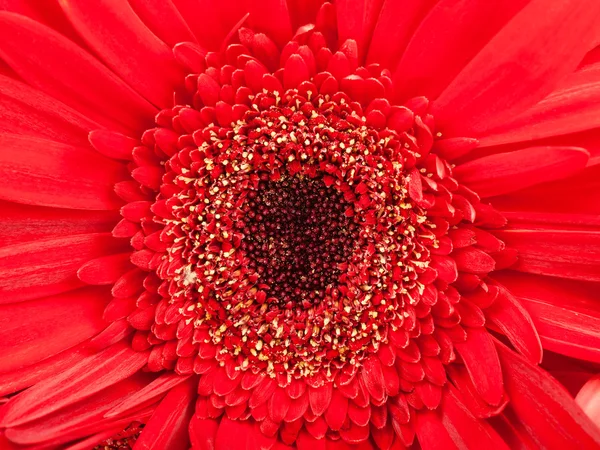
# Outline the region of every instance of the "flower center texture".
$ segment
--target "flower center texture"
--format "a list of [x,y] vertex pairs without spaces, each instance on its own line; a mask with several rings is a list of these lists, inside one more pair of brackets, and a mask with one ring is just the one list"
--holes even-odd
[[320,301],[333,290],[338,290],[340,267],[351,254],[357,238],[357,225],[344,213],[353,206],[345,201],[342,194],[325,185],[321,179],[309,179],[293,176],[286,179],[275,181],[262,181],[257,190],[250,193],[244,206],[246,221],[241,220],[235,224],[243,236],[240,248],[249,258],[249,268],[259,276],[265,285],[265,290],[270,299],[291,310],[297,307],[309,308]]
[[[504,253],[504,244],[484,228],[502,227],[505,219],[452,177],[453,168],[443,157],[472,148],[473,141],[465,138],[444,139],[437,131],[425,97],[394,106],[383,97],[390,75],[376,65],[350,70],[354,53],[351,42],[329,58],[327,70],[319,70],[313,53],[324,54],[316,42],[314,51],[307,45],[297,46],[282,68],[271,74],[259,62],[240,53],[241,44],[232,44],[223,55],[198,56],[203,72],[186,77],[186,101],[157,115],[157,127],[144,132],[141,146],[134,148],[131,172],[136,182],[119,183],[116,190],[130,202],[122,210],[123,219],[114,234],[132,237],[134,269],[112,288],[117,301],[131,303],[127,320],[136,330],[131,344],[138,351],[151,350],[147,369],[200,375],[196,413],[200,418],[254,419],[269,437],[303,416],[311,425],[340,394],[353,402],[358,416],[366,408],[389,410],[401,435],[412,409],[436,409],[456,357],[454,349],[467,339],[466,326],[475,335],[486,324],[482,309],[498,295],[498,289],[484,279]],[[330,416],[323,432],[360,442],[369,418],[340,423]],[[486,397],[490,404],[501,405],[501,390]],[[249,30],[241,29],[240,40],[248,39]]]
[[164,166],[173,179],[164,200],[171,214],[163,220],[169,255],[157,268],[173,299],[182,301],[181,320],[189,321],[203,341],[213,346],[222,362],[230,362],[240,369],[257,368],[272,374],[308,376],[323,368],[327,377],[348,363],[355,365],[368,353],[376,352],[391,328],[401,328],[411,299],[406,294],[417,287],[418,274],[427,269],[429,250],[436,241],[422,209],[408,199],[408,184],[416,159],[408,138],[368,126],[343,98],[336,101],[310,91],[288,90],[283,98],[277,93],[260,93],[251,100],[251,107],[231,127],[209,126],[195,137],[198,147],[175,154]]

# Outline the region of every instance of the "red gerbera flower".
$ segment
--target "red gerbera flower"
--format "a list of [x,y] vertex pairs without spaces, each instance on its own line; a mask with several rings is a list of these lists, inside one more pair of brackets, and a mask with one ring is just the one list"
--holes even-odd
[[600,91],[600,3],[596,0],[519,0],[326,1],[66,0],[41,2],[1,1],[0,24],[0,196],[1,202],[0,295],[0,447],[10,449],[296,449],[595,449],[600,447],[598,379],[600,356],[600,204],[598,195]]

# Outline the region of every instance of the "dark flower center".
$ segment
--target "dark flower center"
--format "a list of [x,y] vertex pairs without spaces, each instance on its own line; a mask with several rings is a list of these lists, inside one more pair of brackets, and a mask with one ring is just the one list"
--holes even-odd
[[339,266],[349,258],[357,242],[358,226],[344,213],[353,206],[343,198],[343,194],[332,187],[326,187],[322,180],[293,176],[277,181],[261,181],[257,191],[250,192],[244,207],[245,218],[237,222],[236,226],[244,235],[240,248],[249,258],[249,267],[260,275],[268,296],[289,310],[298,305],[308,307],[324,297],[326,293],[331,294],[331,289],[337,289],[338,278],[341,272]]

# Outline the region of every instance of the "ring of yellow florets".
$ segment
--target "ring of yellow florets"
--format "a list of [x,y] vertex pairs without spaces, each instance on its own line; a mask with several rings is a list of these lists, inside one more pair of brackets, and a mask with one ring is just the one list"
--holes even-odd
[[[275,93],[262,93],[253,97],[252,106],[232,127],[211,126],[193,135],[197,147],[182,150],[168,161],[165,169],[176,172],[167,202],[172,210],[172,219],[166,220],[164,232],[171,242],[168,255],[157,272],[170,283],[169,291],[175,301],[184,301],[179,311],[184,322],[193,324],[195,341],[200,344],[200,357],[235,361],[236,367],[292,376],[310,376],[316,373],[330,375],[347,364],[354,365],[387,341],[388,329],[400,329],[407,313],[405,306],[412,301],[408,292],[423,289],[418,276],[427,269],[430,248],[435,240],[421,208],[410,202],[407,191],[408,177],[416,156],[406,149],[411,145],[395,132],[370,128],[344,99],[332,100],[319,96],[307,99],[291,89],[282,99]],[[253,240],[251,227],[253,199],[268,187],[270,195],[276,195],[279,182],[288,186],[295,185],[326,195],[324,200],[338,199],[338,207],[331,208],[339,234],[349,236],[354,244],[345,248],[344,261],[335,261],[335,277],[314,295],[307,297],[305,291],[288,293],[286,302],[280,298],[282,294],[256,267],[249,255],[247,243]]]

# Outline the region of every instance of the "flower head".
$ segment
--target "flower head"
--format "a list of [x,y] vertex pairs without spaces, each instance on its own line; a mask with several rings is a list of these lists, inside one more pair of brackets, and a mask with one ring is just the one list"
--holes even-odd
[[596,182],[597,26],[600,8],[594,1],[519,1],[508,4],[443,0],[437,2],[281,1],[219,3],[61,0],[46,13],[18,4],[1,13],[0,115],[6,124],[0,133],[0,173],[7,179],[0,192],[6,214],[0,230],[8,241],[0,250],[0,343],[6,355],[0,368],[0,393],[9,397],[0,410],[0,442],[9,448],[259,449],[548,448],[598,448],[600,430],[571,397],[587,382],[577,399],[593,419],[597,400],[599,243]]

